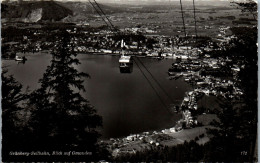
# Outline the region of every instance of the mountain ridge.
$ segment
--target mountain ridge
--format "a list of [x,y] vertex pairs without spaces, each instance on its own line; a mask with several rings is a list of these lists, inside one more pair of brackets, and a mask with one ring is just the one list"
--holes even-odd
[[70,15],[73,15],[73,11],[53,1],[35,1],[31,2],[29,1],[25,1],[21,3],[1,3],[1,9],[2,7],[1,13],[2,17],[0,18],[5,18],[10,20],[15,19],[19,19],[17,20],[27,22],[52,21],[59,21],[66,17]]

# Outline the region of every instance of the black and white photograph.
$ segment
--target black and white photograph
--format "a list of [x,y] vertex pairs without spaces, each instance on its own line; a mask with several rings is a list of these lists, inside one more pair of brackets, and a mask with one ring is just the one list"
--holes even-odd
[[258,162],[258,7],[258,0],[1,0],[1,103],[2,127],[1,162],[7,162]]

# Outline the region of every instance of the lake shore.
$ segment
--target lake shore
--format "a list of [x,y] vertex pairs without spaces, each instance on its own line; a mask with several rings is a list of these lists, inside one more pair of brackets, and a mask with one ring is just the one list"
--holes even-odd
[[208,139],[210,139],[206,133],[206,128],[210,128],[213,126],[200,126],[202,127],[198,127],[189,129],[183,129],[179,131],[175,132],[175,128],[166,129],[161,131],[145,132],[139,134],[135,134],[128,136],[124,138],[119,138],[115,139],[111,138],[110,140],[102,140],[98,143],[106,147],[111,153],[113,157],[116,157],[126,153],[131,154],[142,151],[146,149],[151,149],[152,147],[159,146],[166,146],[170,147],[175,146],[179,144],[183,144],[185,141],[188,142],[192,140],[194,140],[199,144],[204,144],[210,140]]

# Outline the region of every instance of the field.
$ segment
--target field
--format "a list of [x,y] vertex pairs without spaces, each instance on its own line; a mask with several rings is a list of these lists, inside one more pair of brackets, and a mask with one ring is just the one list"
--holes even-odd
[[[148,28],[156,31],[156,34],[170,35],[183,35],[183,26],[181,9],[179,3],[175,2],[169,4],[153,5],[132,5],[106,4],[101,6],[108,17],[114,25],[120,28],[143,27],[148,27]],[[236,8],[236,6],[231,6],[231,3],[227,2],[219,2],[215,4],[206,4],[201,2],[197,2],[196,7],[195,16],[197,24],[197,31],[199,36],[207,36],[216,37],[219,33],[219,27],[245,26],[252,25],[250,19],[253,19],[253,16],[247,13],[242,13],[241,10]],[[101,18],[96,12],[89,4],[85,4],[85,7],[77,7],[78,11],[75,10],[75,6],[78,6],[78,4],[73,3],[71,4],[63,4],[67,7],[74,11],[74,15],[66,20],[72,22],[86,22],[92,26],[96,26],[105,25],[105,22]],[[188,35],[195,35],[194,11],[193,10],[192,1],[188,2],[183,3],[183,10],[185,25],[186,30]]]

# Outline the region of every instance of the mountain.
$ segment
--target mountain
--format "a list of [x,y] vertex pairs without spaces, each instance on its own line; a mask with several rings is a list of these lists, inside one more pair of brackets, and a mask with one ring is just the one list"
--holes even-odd
[[[16,2],[8,3],[1,3],[1,9],[2,18],[9,20],[28,22],[52,21],[75,22],[80,22],[85,20],[89,18],[93,18],[93,14],[97,15],[97,12],[89,2],[85,2],[59,1],[24,1],[21,3]],[[103,11],[104,13],[109,14],[125,11],[117,7],[101,4],[98,5]],[[95,8],[99,10],[98,6],[92,2]]]
[[[61,4],[67,8],[68,8],[74,12],[74,13],[91,14],[97,13],[91,4],[92,3],[86,2],[74,2],[71,1],[67,2],[60,2],[60,4]],[[114,6],[106,5],[99,3],[98,4],[101,9],[102,9],[104,13],[108,14],[117,13],[122,11],[124,11],[119,8]],[[97,5],[93,2],[95,1],[91,1],[95,8],[99,9]]]
[[[96,12],[95,8],[97,9],[99,13],[103,15],[100,10],[99,7],[101,8],[103,12],[107,15],[115,13],[125,12],[123,11],[126,11],[117,6],[112,6],[105,4],[98,3],[98,7],[94,2],[95,1],[91,1],[92,3],[92,4],[88,2],[75,2],[69,1],[67,2],[57,2],[60,4],[73,11],[73,16],[69,16],[63,20],[65,21],[63,22],[72,22],[76,23],[87,22],[92,19],[92,20],[97,18],[96,16],[98,15],[97,10]],[[92,6],[93,4],[94,6],[94,7]],[[99,15],[98,17],[100,17]]]
[[29,22],[50,21],[59,21],[64,18],[68,16],[73,14],[73,11],[53,1],[24,1],[21,3],[1,3],[1,9],[2,7],[1,13],[2,17],[0,18],[5,18],[9,20],[13,20],[14,19],[20,21]]

